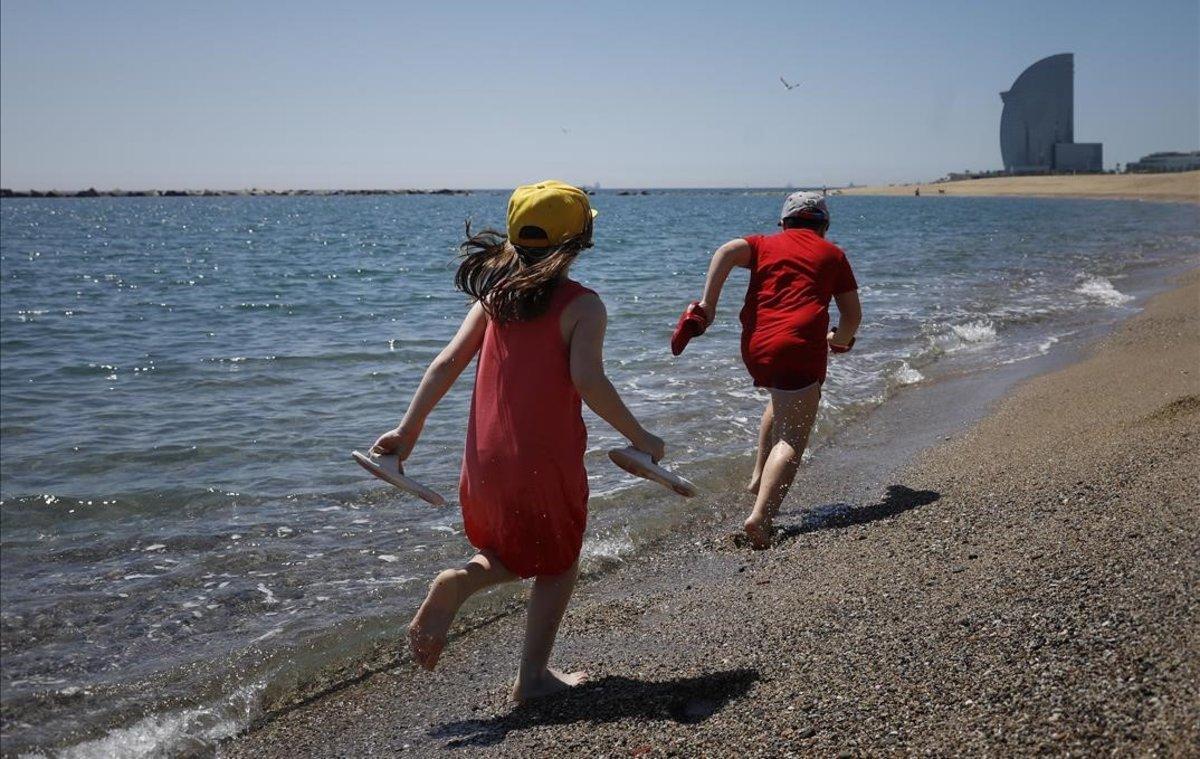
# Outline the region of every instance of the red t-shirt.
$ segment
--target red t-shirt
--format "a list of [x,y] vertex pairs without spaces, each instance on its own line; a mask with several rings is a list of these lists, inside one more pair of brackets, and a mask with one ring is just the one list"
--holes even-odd
[[787,390],[793,390],[824,379],[827,360],[828,305],[834,295],[858,289],[855,277],[843,251],[811,230],[791,228],[769,236],[751,235],[744,238],[751,248],[750,280],[741,314],[743,359],[757,385]]

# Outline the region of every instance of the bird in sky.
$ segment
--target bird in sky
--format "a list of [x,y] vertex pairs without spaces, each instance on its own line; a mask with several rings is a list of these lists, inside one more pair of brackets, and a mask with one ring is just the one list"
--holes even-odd
[[563,134],[568,134],[571,132],[565,127],[561,127],[560,125],[560,128]]
[[800,83],[791,84],[781,76],[779,78],[784,87],[789,91],[790,91],[800,86]]

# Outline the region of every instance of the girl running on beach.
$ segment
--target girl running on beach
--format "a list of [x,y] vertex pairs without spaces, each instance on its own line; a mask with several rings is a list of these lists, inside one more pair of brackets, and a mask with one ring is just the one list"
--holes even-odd
[[[752,235],[727,242],[713,254],[701,301],[691,303],[681,317],[672,340],[672,351],[677,356],[692,337],[702,334],[713,321],[721,291],[731,270],[736,266],[750,269],[750,280],[740,317],[743,328],[741,344],[742,358],[756,386],[768,389],[771,396],[762,416],[756,462],[749,489],[756,497],[753,510],[743,527],[752,546],[758,549],[770,547],[772,522],[796,474],[814,422],[826,374],[828,351],[845,352],[851,349],[862,316],[855,277],[842,250],[824,239],[830,218],[824,198],[818,193],[798,192],[787,197],[781,213],[781,232],[770,236]],[[830,330],[828,307],[831,298],[836,301],[841,324]]]
[[479,553],[461,568],[444,570],[435,578],[407,633],[414,659],[425,668],[434,669],[456,614],[467,598],[485,588],[521,578],[535,578],[529,602],[524,648],[512,695],[518,702],[582,683],[584,672],[564,674],[547,666],[557,631],[575,584],[587,516],[588,484],[583,461],[588,436],[581,414],[581,400],[656,462],[664,455],[664,441],[645,430],[624,403],[604,373],[602,350],[606,327],[606,309],[597,294],[567,277],[570,267],[581,251],[592,246],[593,212],[585,192],[560,182],[548,181],[517,188],[509,199],[506,236],[490,230],[471,236],[462,244],[463,260],[456,274],[456,286],[476,300],[455,336],[429,366],[400,425],[377,439],[373,451],[409,457],[428,415],[478,352],[479,356],[460,481],[460,498],[466,536]]

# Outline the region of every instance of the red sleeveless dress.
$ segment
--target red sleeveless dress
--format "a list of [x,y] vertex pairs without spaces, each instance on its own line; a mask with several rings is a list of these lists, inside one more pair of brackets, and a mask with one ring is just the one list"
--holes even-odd
[[579,556],[587,519],[588,482],[584,461],[588,435],[581,414],[581,398],[570,378],[569,347],[561,336],[560,317],[565,307],[579,295],[593,292],[569,278],[557,286],[547,311],[536,319],[499,325],[489,320],[478,360],[460,483],[460,500],[467,538],[476,549],[493,551],[508,569],[524,578],[558,574],[569,569]]

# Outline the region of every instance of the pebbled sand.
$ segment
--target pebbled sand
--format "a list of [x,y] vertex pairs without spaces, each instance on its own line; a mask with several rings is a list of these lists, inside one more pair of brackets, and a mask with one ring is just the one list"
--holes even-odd
[[929,450],[846,506],[841,481],[815,465],[786,502],[782,544],[761,554],[735,549],[727,536],[736,519],[687,533],[581,588],[564,624],[555,658],[559,666],[590,669],[594,682],[557,701],[513,709],[504,699],[521,638],[521,617],[503,617],[454,641],[437,673],[422,675],[405,663],[295,709],[220,747],[222,756],[502,755],[507,756],[734,756],[918,754],[1195,755],[1200,752],[1200,297],[1200,271],[1194,271],[1074,364],[1021,385],[967,432]]
[[1101,175],[996,177],[940,183],[928,183],[859,187],[841,190],[845,195],[913,195],[916,188],[920,188],[922,196],[939,196],[939,191],[948,196],[1050,196],[1200,202],[1200,171],[1178,173]]

